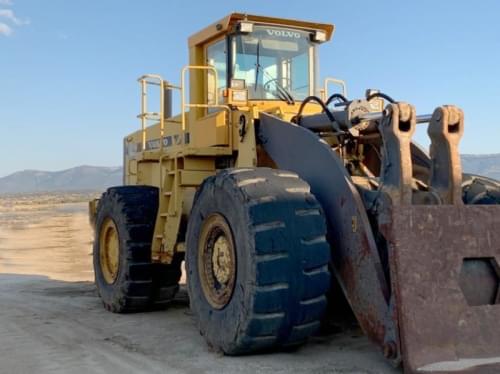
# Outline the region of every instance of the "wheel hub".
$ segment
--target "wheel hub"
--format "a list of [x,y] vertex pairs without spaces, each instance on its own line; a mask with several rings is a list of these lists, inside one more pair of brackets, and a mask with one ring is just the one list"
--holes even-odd
[[231,257],[229,243],[225,236],[219,236],[219,238],[215,241],[212,259],[213,272],[217,281],[222,284],[227,284],[230,278],[231,272]]
[[119,265],[119,243],[118,232],[115,224],[112,219],[108,218],[103,223],[100,234],[100,252],[99,254],[101,271],[105,280],[108,284],[112,284],[117,280]]
[[198,266],[201,285],[205,296],[208,302],[216,309],[223,309],[229,302],[233,292],[236,275],[236,262],[235,249],[232,234],[229,226],[226,220],[220,214],[213,214],[206,219],[202,227],[199,244]]

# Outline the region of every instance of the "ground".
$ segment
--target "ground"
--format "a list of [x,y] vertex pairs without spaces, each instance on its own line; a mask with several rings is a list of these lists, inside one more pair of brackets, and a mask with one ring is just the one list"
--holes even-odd
[[91,260],[91,247],[92,233],[87,221],[87,206],[85,202],[91,196],[79,194],[51,194],[10,197],[0,197],[0,374],[21,373],[207,373],[349,373],[356,374],[401,373],[387,365],[379,351],[357,330],[321,337],[315,337],[305,346],[296,351],[239,357],[225,357],[211,350],[200,335],[189,311],[187,296],[183,288],[173,305],[167,310],[147,313],[118,315],[107,312],[103,309],[94,287]]

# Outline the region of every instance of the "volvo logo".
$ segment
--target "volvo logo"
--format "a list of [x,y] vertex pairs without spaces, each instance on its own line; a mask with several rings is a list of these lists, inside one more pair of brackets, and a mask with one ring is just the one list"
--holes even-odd
[[273,36],[289,38],[300,39],[301,36],[300,33],[292,31],[286,30],[266,29],[268,35]]

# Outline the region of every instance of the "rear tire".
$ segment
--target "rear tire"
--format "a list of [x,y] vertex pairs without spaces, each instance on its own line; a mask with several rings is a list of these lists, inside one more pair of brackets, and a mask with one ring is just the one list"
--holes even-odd
[[[156,264],[151,262],[151,246],[158,205],[158,188],[146,186],[122,186],[108,189],[102,196],[97,207],[95,235],[93,257],[95,281],[99,294],[106,309],[113,312],[119,313],[143,311],[165,303],[173,299],[179,287],[178,283],[181,275],[180,263],[182,259],[175,259],[171,265]],[[116,261],[109,261],[112,265],[106,267],[107,261],[103,260],[114,255],[107,256],[107,247],[105,235],[109,235],[112,239],[116,234],[118,251]]]
[[328,265],[330,258],[330,248],[326,241],[326,224],[320,207],[313,195],[309,192],[309,186],[294,173],[264,168],[225,170],[204,182],[197,193],[188,224],[186,263],[191,308],[197,320],[201,333],[212,347],[230,355],[243,354],[286,346],[295,346],[301,344],[318,329],[327,301],[325,296],[330,284]]

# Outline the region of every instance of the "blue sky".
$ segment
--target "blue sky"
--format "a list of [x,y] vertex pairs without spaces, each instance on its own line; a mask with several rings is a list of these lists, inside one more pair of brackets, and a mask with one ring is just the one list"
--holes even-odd
[[[466,114],[466,133],[460,149],[464,153],[500,153],[500,120],[496,110],[500,110],[500,2],[496,0],[466,1],[437,0],[401,1],[357,1],[321,0],[311,1],[217,0],[164,1],[156,0],[130,1],[106,0],[0,0],[0,176],[22,169],[58,170],[82,164],[101,165],[120,165],[122,157],[122,137],[138,128],[139,90],[136,78],[145,72],[158,73],[175,83],[179,81],[180,69],[187,61],[187,36],[231,12],[236,11],[334,23],[337,30],[332,42],[320,47],[321,75],[338,77],[347,80],[350,98],[362,96],[366,88],[378,88],[399,100],[413,102],[420,114],[431,112],[438,105],[451,103],[461,106]],[[417,141],[426,144],[425,128],[417,133]]]

